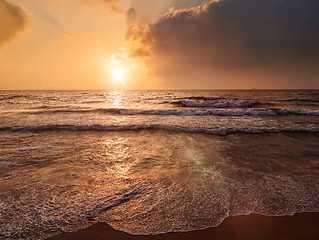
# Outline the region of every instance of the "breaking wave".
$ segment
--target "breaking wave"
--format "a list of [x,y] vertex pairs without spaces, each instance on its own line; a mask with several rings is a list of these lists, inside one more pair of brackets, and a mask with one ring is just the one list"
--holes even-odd
[[176,98],[177,99],[182,100],[180,99],[184,100],[186,99],[189,100],[197,100],[201,101],[214,100],[219,100],[223,98],[221,97],[197,97],[193,96],[195,97],[190,97]]

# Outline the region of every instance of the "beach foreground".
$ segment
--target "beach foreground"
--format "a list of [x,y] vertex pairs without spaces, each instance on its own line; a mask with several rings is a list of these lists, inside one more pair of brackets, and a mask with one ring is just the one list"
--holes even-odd
[[112,228],[107,224],[103,223],[98,223],[86,229],[71,233],[63,233],[47,239],[48,240],[82,240],[93,239],[97,240],[114,239],[122,240],[123,239],[142,239],[140,240],[157,239],[184,239],[219,239],[224,240],[233,239],[241,239],[246,240],[250,239],[259,240],[267,239],[278,240],[282,240],[286,239],[293,240],[315,240],[319,239],[319,213],[301,213],[294,216],[287,216],[273,217],[257,215],[244,216],[228,217],[223,223],[218,226],[204,230],[178,233],[170,233],[158,235],[144,236],[134,236],[123,232],[117,231]]

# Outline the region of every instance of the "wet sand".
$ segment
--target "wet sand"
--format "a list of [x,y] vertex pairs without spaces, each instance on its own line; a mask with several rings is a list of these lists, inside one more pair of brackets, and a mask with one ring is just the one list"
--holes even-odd
[[229,217],[219,226],[203,230],[179,233],[170,233],[152,236],[135,236],[122,232],[113,229],[108,225],[104,223],[98,223],[86,229],[71,233],[63,233],[47,239],[48,240],[104,240],[108,239],[121,240],[151,240],[159,240],[163,239],[174,240],[190,240],[199,239],[203,240],[207,239],[222,240],[319,240],[319,213],[301,213],[294,216],[272,217],[256,215]]

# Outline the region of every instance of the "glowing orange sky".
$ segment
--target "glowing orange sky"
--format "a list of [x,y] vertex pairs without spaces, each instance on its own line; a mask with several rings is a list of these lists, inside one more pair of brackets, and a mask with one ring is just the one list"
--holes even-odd
[[[4,4],[12,4],[25,12],[26,16],[23,30],[10,24],[9,28],[13,29],[18,28],[17,33],[0,45],[0,70],[1,76],[0,89],[106,89],[114,87],[115,83],[109,73],[108,65],[105,60],[118,53],[123,44],[125,33],[128,26],[128,19],[125,13],[135,1],[130,1],[114,3],[119,11],[115,12],[110,4],[104,4],[103,1],[67,0],[44,1],[40,0],[26,0],[20,1],[0,0],[0,12],[6,11]],[[127,76],[124,88],[156,88],[155,84],[145,80],[144,72],[134,72]],[[140,15],[136,21],[142,22],[152,20],[160,15],[169,5],[167,0],[166,4],[162,3],[147,11],[150,15],[146,16]],[[137,4],[143,7],[141,3]]]
[[[0,65],[0,89],[121,89],[210,88],[319,88],[319,80],[317,67],[319,51],[316,46],[310,50],[301,46],[298,53],[289,53],[290,49],[299,48],[299,44],[318,45],[318,32],[304,32],[305,39],[298,39],[291,43],[291,48],[286,47],[291,33],[287,31],[287,37],[273,26],[281,26],[280,22],[270,22],[277,19],[275,15],[262,19],[259,12],[269,7],[268,11],[274,14],[277,7],[274,0],[262,0],[259,8],[258,4],[251,6],[248,0],[229,1],[226,5],[223,0],[202,5],[210,1],[190,0],[163,0],[159,1],[141,0],[115,0],[111,1],[99,0],[0,0]],[[257,41],[252,43],[249,39],[251,33],[247,31],[249,23],[257,22],[256,27],[269,24],[265,30],[253,32]],[[299,15],[298,21],[307,24],[312,12]],[[288,8],[298,8],[297,1],[293,0],[293,6],[287,5]],[[286,18],[298,29],[295,22],[287,14]],[[266,37],[261,35],[259,39],[267,39],[258,42],[259,35],[264,32],[268,33]],[[315,28],[319,18],[317,18],[311,20]],[[238,10],[235,2],[241,3],[242,10]],[[256,13],[244,12],[255,7]],[[240,19],[234,26],[232,17]],[[312,7],[317,12],[319,5],[315,3]],[[189,9],[202,3],[200,8]],[[137,26],[133,29],[129,27],[133,24]],[[207,26],[207,22],[215,23]],[[308,51],[312,53],[310,57]]]

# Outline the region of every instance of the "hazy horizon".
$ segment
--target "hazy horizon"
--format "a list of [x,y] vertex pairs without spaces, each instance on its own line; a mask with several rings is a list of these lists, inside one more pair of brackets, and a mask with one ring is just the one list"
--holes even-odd
[[203,91],[227,91],[225,90],[232,91],[250,91],[254,90],[267,91],[271,91],[292,90],[315,90],[313,91],[319,90],[319,88],[248,88],[234,89],[236,88],[230,89],[221,89],[223,88],[217,89],[212,89],[196,88],[190,89],[192,88],[187,88],[183,89],[183,88],[176,89],[170,88],[166,88],[168,89],[0,89],[0,91],[115,91],[113,92],[120,91],[190,91],[194,90]]

